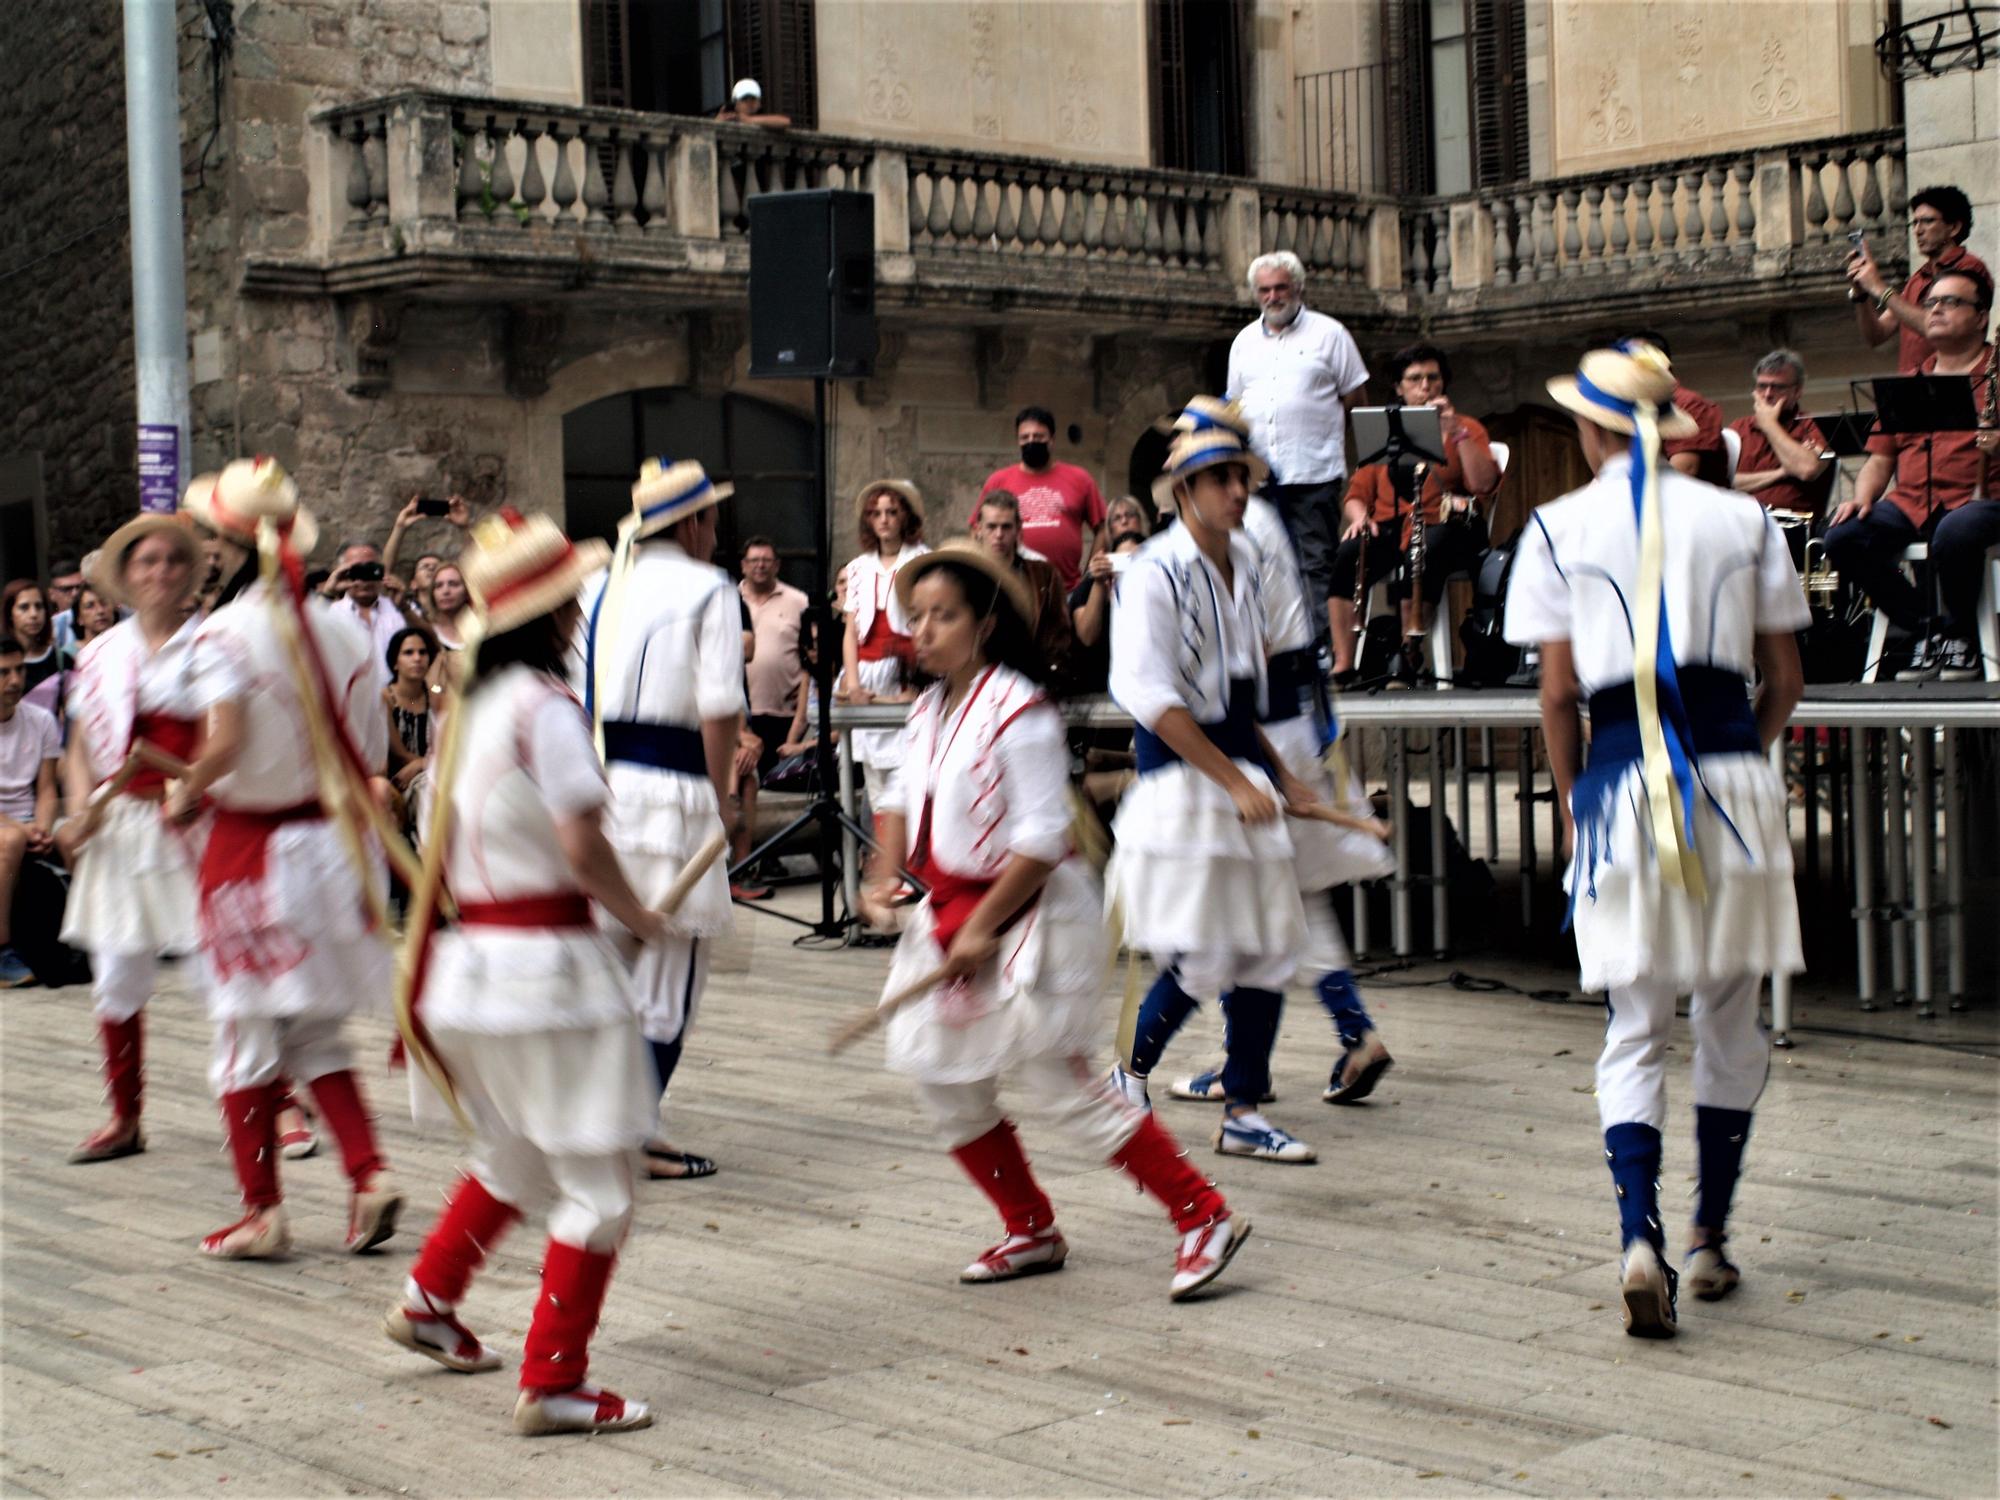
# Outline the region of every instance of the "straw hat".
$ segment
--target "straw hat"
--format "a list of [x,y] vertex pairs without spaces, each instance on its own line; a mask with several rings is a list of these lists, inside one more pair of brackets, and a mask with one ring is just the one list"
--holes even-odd
[[986,576],[998,586],[999,597],[1005,599],[1024,627],[1032,631],[1038,613],[1033,595],[1017,571],[1003,564],[981,545],[969,538],[957,537],[905,563],[895,572],[894,585],[899,601],[907,612],[914,588],[924,574],[945,563],[963,565]]
[[1671,404],[1677,382],[1667,355],[1653,344],[1634,340],[1610,348],[1593,350],[1583,356],[1576,374],[1554,377],[1545,382],[1550,395],[1567,410],[1611,431],[1632,434],[1637,430],[1631,406],[1644,401],[1656,409],[1659,436],[1666,441],[1694,436],[1699,429],[1695,419]]
[[1250,437],[1249,422],[1238,403],[1207,395],[1197,395],[1191,399],[1181,413],[1172,418],[1164,418],[1155,424],[1156,430],[1164,434],[1194,433],[1214,428],[1219,428],[1232,432],[1247,446]]
[[122,525],[91,555],[86,574],[89,585],[97,594],[115,607],[129,607],[131,602],[123,586],[126,559],[132,549],[150,536],[168,535],[193,571],[200,567],[200,547],[191,518],[179,513],[143,512]]
[[199,523],[220,536],[255,550],[261,521],[270,520],[300,556],[310,554],[318,539],[318,526],[311,514],[299,506],[296,486],[279,462],[267,456],[232,461],[204,488],[200,480],[190,485],[183,502],[186,511]]
[[855,499],[857,519],[865,518],[867,503],[879,492],[887,490],[900,497],[908,508],[913,519],[920,525],[925,521],[925,507],[921,492],[913,481],[899,478],[885,478],[870,481],[857,492]]
[[607,563],[609,548],[596,538],[575,544],[544,514],[524,516],[510,506],[478,524],[459,562],[472,602],[466,611],[489,638],[556,609],[576,596],[586,578]]
[[632,488],[637,540],[660,532],[734,494],[732,484],[713,484],[700,462],[650,458],[646,460]]
[[1254,491],[1269,477],[1268,464],[1245,445],[1247,429],[1234,403],[1223,403],[1208,397],[1195,397],[1174,424],[1175,437],[1164,465],[1164,474],[1151,485],[1154,501],[1164,511],[1178,510],[1174,488],[1202,470],[1228,464],[1241,464],[1247,469],[1249,486]]

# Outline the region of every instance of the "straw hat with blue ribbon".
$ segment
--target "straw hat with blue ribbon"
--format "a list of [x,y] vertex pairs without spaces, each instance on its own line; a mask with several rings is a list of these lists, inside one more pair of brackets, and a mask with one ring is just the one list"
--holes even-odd
[[1639,574],[1631,607],[1634,647],[1634,688],[1642,750],[1641,771],[1650,828],[1664,880],[1703,902],[1708,892],[1693,837],[1698,780],[1694,767],[1692,734],[1681,703],[1668,616],[1664,606],[1665,533],[1659,495],[1661,440],[1691,436],[1698,430],[1695,420],[1671,404],[1676,380],[1666,354],[1651,343],[1630,341],[1585,354],[1575,374],[1549,379],[1546,389],[1561,406],[1608,430],[1631,435],[1630,495],[1639,539]]
[[1247,447],[1248,426],[1238,406],[1209,396],[1195,396],[1172,425],[1173,438],[1161,477],[1153,482],[1152,494],[1156,504],[1163,511],[1177,510],[1174,488],[1204,469],[1238,463],[1247,468],[1249,487],[1255,491],[1269,476],[1268,464]]

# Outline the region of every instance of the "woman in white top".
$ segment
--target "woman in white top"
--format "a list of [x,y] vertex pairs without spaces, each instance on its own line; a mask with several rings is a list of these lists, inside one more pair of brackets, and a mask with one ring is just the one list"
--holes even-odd
[[111,1122],[76,1147],[71,1162],[109,1161],[145,1150],[140,1127],[145,1006],[152,995],[159,958],[192,954],[198,947],[195,874],[205,833],[201,825],[170,826],[162,815],[166,778],[156,769],[140,771],[114,796],[108,786],[140,739],[182,761],[192,758],[200,733],[200,715],[192,691],[192,644],[197,626],[184,609],[195,587],[201,549],[187,518],[154,512],[121,525],[98,551],[91,586],[104,598],[136,612],[83,646],[71,692],[72,731],[63,766],[69,806],[80,811],[61,826],[56,837],[74,874],[60,938],[90,953],[93,998],[113,1113]]
[[[1785,541],[1760,503],[1678,473],[1659,458],[1659,441],[1692,434],[1695,422],[1671,404],[1676,380],[1663,352],[1638,341],[1586,354],[1577,375],[1549,381],[1550,394],[1574,413],[1593,482],[1533,512],[1516,552],[1505,623],[1509,641],[1541,646],[1543,727],[1573,855],[1567,878],[1584,989],[1605,991],[1610,1012],[1597,1071],[1597,1102],[1621,1220],[1626,1329],[1635,1336],[1668,1337],[1676,1330],[1675,1290],[1658,1203],[1665,1107],[1665,1057],[1679,995],[1689,994],[1699,1186],[1687,1267],[1690,1290],[1707,1301],[1727,1295],[1740,1275],[1723,1251],[1727,1214],[1770,1055],[1758,1010],[1761,975],[1802,969],[1786,788],[1765,757],[1803,691],[1795,635],[1811,618]],[[1585,757],[1578,709],[1588,703],[1591,735]]]
[[1101,995],[1108,957],[1099,884],[1071,845],[1066,743],[1060,716],[1038,686],[1032,601],[1019,579],[979,547],[954,543],[913,562],[896,580],[912,624],[918,665],[940,680],[920,697],[902,734],[901,768],[883,808],[884,850],[876,859],[865,906],[875,925],[892,925],[899,856],[929,889],[900,939],[886,987],[892,993],[940,972],[942,980],[888,1019],[888,1066],[911,1077],[942,1140],[999,1212],[1007,1235],[960,1273],[964,1281],[994,1281],[1061,1268],[1068,1249],[1013,1129],[998,1108],[998,1079],[1009,1072],[1079,1145],[1124,1169],[1166,1206],[1182,1236],[1170,1293],[1178,1301],[1215,1278],[1249,1233],[1152,1115],[1123,1101],[1098,1075],[1090,1056],[1101,1035]]
[[[473,1158],[421,1253],[385,1328],[394,1341],[462,1373],[498,1368],[500,1363],[454,1312],[485,1256],[525,1210],[552,1196],[546,1250],[525,1349],[514,1421],[519,1433],[622,1430],[651,1424],[647,1406],[586,1383],[588,1345],[633,1208],[633,1160],[655,1125],[655,1095],[629,974],[592,906],[642,941],[658,941],[665,923],[637,899],[601,826],[611,798],[583,707],[566,683],[568,642],[580,617],[575,593],[606,554],[601,542],[573,547],[549,519],[506,512],[478,527],[465,559],[484,623],[465,694],[446,728],[424,872],[412,903],[408,1000],[399,1010],[423,1075],[412,1069],[420,1117],[436,1083],[455,1101],[474,1131]],[[439,889],[449,883],[458,923],[430,938]]]
[[[841,678],[836,685],[837,700],[859,705],[910,701],[915,695],[912,685],[914,653],[905,608],[893,584],[901,566],[930,550],[922,541],[925,517],[921,491],[908,480],[884,479],[863,486],[856,501],[862,550],[843,570],[842,612],[844,619]],[[898,763],[901,735],[894,729],[854,730],[853,754],[862,767],[870,809],[878,815],[886,805],[889,778]]]

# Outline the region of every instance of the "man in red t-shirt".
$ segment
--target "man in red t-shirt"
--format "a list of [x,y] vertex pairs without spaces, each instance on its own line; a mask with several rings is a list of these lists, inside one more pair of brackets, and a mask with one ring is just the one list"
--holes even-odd
[[1973,270],[1991,280],[1991,273],[1980,259],[1963,248],[1973,223],[1968,196],[1955,186],[1941,185],[1921,190],[1909,199],[1911,229],[1918,253],[1925,258],[1899,291],[1890,289],[1865,242],[1850,255],[1846,267],[1859,330],[1869,348],[1878,347],[1894,336],[1899,338],[1897,370],[1901,373],[1916,372],[1933,349],[1926,336],[1926,315],[1922,305],[1937,277],[1947,270]]
[[[1486,527],[1477,518],[1478,504],[1497,490],[1501,477],[1482,424],[1457,412],[1447,393],[1451,367],[1443,351],[1430,344],[1415,344],[1398,351],[1389,361],[1389,373],[1403,406],[1435,406],[1440,412],[1447,464],[1426,474],[1421,494],[1427,526],[1421,600],[1401,600],[1404,646],[1398,663],[1403,677],[1411,676],[1423,658],[1423,639],[1450,574],[1475,569],[1486,542]],[[1360,581],[1387,577],[1407,555],[1412,533],[1411,503],[1399,495],[1388,464],[1366,464],[1353,477],[1344,496],[1342,536],[1332,563],[1329,598],[1334,673],[1343,684],[1354,669],[1357,645],[1353,597],[1359,567],[1366,567]]]
[[[1052,564],[1065,592],[1077,585],[1090,539],[1104,526],[1106,506],[1095,480],[1081,467],[1051,459],[1055,420],[1048,410],[1030,405],[1016,417],[1016,435],[1022,460],[991,473],[980,489],[982,496],[1001,489],[1017,498],[1020,514],[1020,545]],[[977,534],[980,514],[976,505],[967,522],[968,530]]]
[[[1978,640],[1980,578],[1987,549],[2000,541],[2000,429],[1874,436],[1852,499],[1836,509],[1825,539],[1829,560],[1842,576],[1855,580],[1895,625],[1917,638],[1906,679],[1970,680],[1982,674]],[[1926,297],[1925,337],[1933,351],[1921,373],[1965,377],[1972,386],[1975,408],[1982,402],[1987,368],[1995,353],[1984,338],[1992,301],[1991,279],[1957,268],[1939,273]],[[1928,588],[1920,592],[1899,571],[1905,547],[1927,539],[1929,566],[1918,571],[1934,577],[1943,609],[1941,620],[1932,614]]]
[[[1677,379],[1672,404],[1694,419],[1698,430],[1690,437],[1662,441],[1660,450],[1674,469],[1721,488],[1729,488],[1727,457],[1722,438],[1724,423],[1721,407]],[[1654,330],[1639,330],[1595,347],[1614,347],[1628,339],[1656,345],[1671,361],[1672,353],[1667,337]]]
[[1804,382],[1802,358],[1789,349],[1778,349],[1761,358],[1753,370],[1753,415],[1734,420],[1727,429],[1739,435],[1741,446],[1732,483],[1735,489],[1752,494],[1769,509],[1816,515],[1823,506],[1832,483],[1833,467],[1826,439],[1811,417],[1798,410]]

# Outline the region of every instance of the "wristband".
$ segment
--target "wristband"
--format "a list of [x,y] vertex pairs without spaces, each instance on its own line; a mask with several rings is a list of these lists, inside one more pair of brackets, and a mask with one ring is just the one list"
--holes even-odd
[[1888,312],[1888,305],[1893,295],[1891,291],[1885,288],[1883,292],[1876,298],[1874,306],[1878,313]]

